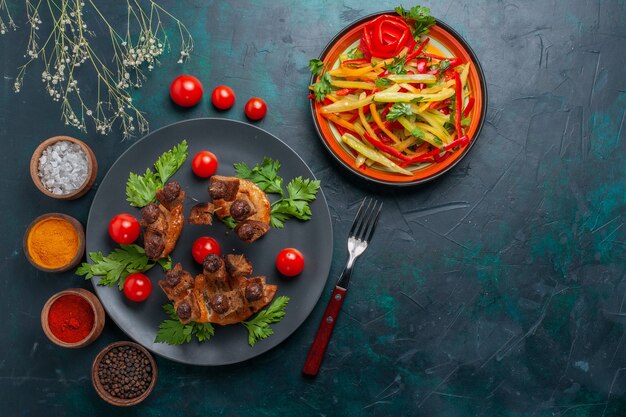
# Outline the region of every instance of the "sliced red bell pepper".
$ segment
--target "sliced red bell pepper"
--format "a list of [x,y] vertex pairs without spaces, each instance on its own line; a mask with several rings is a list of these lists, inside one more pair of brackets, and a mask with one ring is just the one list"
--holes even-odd
[[398,151],[394,148],[390,146],[385,144],[379,140],[371,137],[366,131],[364,134],[365,139],[375,147],[380,150],[396,158],[406,161],[408,158],[407,156]]
[[450,60],[449,58],[450,64],[451,65],[447,68],[449,69],[451,69],[463,64],[463,62],[460,58],[451,58]]
[[389,112],[393,104],[394,103],[388,103],[386,107],[385,107],[381,113],[381,118],[384,119],[386,118],[386,116]]
[[356,90],[348,88],[344,88],[339,90],[338,90],[334,93],[338,96],[346,96]]
[[433,59],[442,60],[451,60],[455,58],[449,58],[438,55],[427,53],[423,53],[422,56],[428,57]]
[[426,38],[420,45],[417,50],[412,53],[408,54],[406,58],[406,62],[410,61],[421,54],[426,45],[430,42],[430,38]]
[[417,62],[417,66],[416,66],[418,73],[422,74],[426,73],[426,69],[428,61],[425,59],[418,59]]
[[467,145],[469,142],[469,137],[464,136],[446,145],[443,149],[436,148],[429,152],[424,153],[414,157],[410,158],[410,160],[404,160],[399,166],[404,167],[412,163],[421,162],[441,162],[446,159],[452,154],[452,150],[457,147],[461,147]]
[[352,59],[350,60],[344,60],[342,63],[342,65],[347,66],[355,65],[356,66],[358,65],[369,64],[369,61],[365,59]]
[[466,136],[462,136],[444,147],[445,150],[452,150],[452,149],[457,147],[458,146],[464,146],[468,144],[470,139]]
[[371,51],[369,34],[367,30],[364,30],[361,36],[361,38],[359,44],[359,48],[363,54],[365,59],[367,60],[371,60],[372,55]]

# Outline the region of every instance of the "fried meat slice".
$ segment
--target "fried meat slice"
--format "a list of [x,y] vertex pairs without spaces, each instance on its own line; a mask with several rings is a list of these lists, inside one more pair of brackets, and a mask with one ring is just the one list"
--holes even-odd
[[185,198],[185,193],[176,181],[170,181],[162,188],[156,191],[156,197],[159,204],[151,203],[144,207],[141,212],[142,221],[141,223],[144,228],[144,248],[148,257],[154,260],[165,258],[173,251],[180,235],[184,224],[183,202]]

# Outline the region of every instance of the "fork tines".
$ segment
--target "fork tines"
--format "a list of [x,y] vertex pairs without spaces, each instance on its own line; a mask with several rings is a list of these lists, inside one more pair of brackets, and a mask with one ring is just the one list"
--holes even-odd
[[371,240],[379,219],[383,204],[381,201],[380,203],[372,198],[368,199],[366,196],[362,202],[358,210],[349,233],[349,236],[353,237],[362,241],[368,242]]

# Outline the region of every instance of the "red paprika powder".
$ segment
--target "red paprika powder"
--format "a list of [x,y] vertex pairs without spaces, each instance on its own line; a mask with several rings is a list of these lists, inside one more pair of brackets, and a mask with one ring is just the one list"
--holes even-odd
[[55,301],[51,306],[48,315],[48,321],[49,327],[54,336],[60,340],[67,343],[75,343],[84,340],[90,333],[94,325],[94,313],[92,308],[88,301],[76,295],[64,295]]

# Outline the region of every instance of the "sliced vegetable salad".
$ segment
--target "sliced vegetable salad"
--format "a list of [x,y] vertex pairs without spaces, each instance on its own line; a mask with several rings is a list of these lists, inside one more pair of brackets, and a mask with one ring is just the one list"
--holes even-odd
[[467,82],[471,64],[455,57],[445,57],[431,43],[431,39],[427,36],[429,28],[436,23],[428,8],[416,6],[407,11],[401,6],[396,8],[397,15],[381,15],[365,25],[358,43],[340,56],[338,62],[331,63],[312,58],[308,66],[316,78],[316,82],[310,86],[309,98],[316,101],[316,111],[336,129],[345,145],[354,152],[357,167],[384,167],[399,174],[412,175],[409,169],[419,167],[426,163],[440,163],[469,144],[470,139],[465,133],[465,128],[470,125],[474,103]]

